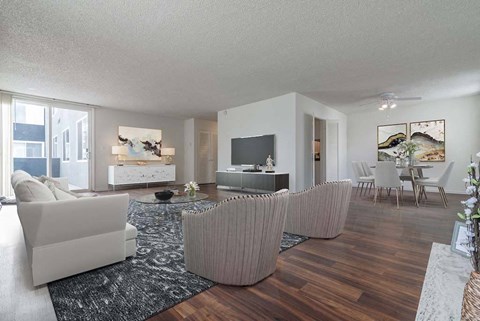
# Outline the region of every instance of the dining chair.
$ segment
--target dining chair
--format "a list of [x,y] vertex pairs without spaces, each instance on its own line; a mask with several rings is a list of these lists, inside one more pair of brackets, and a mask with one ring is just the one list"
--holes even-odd
[[[414,191],[414,196],[415,194],[415,182],[417,179],[424,178],[429,178],[427,177],[422,177],[423,173],[416,168],[412,168],[413,174],[413,178],[412,180],[412,175],[409,168],[403,168],[399,176],[400,179],[402,183],[402,196],[403,194],[403,185],[405,181],[407,181],[411,182],[412,186],[412,191]],[[425,191],[421,191],[423,192],[420,195],[421,198],[422,194],[427,198]]]
[[[399,192],[401,192],[401,188],[402,184],[401,182],[394,162],[388,161],[384,161],[380,162],[377,162],[376,167],[374,178],[375,182],[375,187],[374,204],[376,204],[377,198],[381,198],[381,192],[383,188],[390,189],[394,188],[396,192],[397,210],[399,207]],[[402,199],[403,201],[403,194]]]
[[444,207],[447,208],[448,204],[446,194],[444,188],[448,181],[450,175],[453,168],[454,163],[455,162],[451,161],[440,176],[436,178],[420,178],[415,180],[416,189],[415,194],[417,201],[417,207],[418,205],[418,200],[423,191],[425,194],[425,187],[437,187],[439,191]]
[[361,184],[360,195],[361,197],[365,183],[366,185],[365,190],[365,194],[367,191],[367,187],[369,192],[374,183],[374,177],[372,176],[367,176],[364,172],[361,162],[357,161],[352,161],[352,165],[355,177],[358,184],[357,187],[355,195],[356,196],[360,187],[360,183]]

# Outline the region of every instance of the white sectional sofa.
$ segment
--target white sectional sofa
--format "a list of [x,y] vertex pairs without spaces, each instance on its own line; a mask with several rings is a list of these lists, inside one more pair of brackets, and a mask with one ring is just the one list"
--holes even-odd
[[50,180],[43,183],[23,171],[17,171],[12,174],[11,180],[17,199],[17,210],[23,230],[29,262],[32,270],[33,282],[35,286],[100,267],[125,260],[126,257],[136,255],[136,240],[137,232],[136,228],[126,222],[129,198],[128,194],[78,198],[63,189],[67,183],[64,179],[57,182]]

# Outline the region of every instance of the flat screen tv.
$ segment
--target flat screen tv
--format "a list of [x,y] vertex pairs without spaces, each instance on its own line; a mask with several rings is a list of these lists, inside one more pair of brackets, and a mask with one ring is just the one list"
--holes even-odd
[[231,159],[232,165],[265,165],[269,154],[275,160],[275,135],[263,135],[261,136],[257,136],[237,138],[233,138],[231,141]]

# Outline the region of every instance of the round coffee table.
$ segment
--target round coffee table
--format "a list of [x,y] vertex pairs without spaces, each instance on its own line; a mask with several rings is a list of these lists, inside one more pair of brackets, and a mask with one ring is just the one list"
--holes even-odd
[[[194,209],[196,209],[195,202],[207,199],[209,194],[201,193],[197,192],[195,197],[191,197],[186,194],[174,195],[170,200],[164,201],[157,199],[154,194],[146,195],[138,198],[136,201],[141,203],[150,204],[154,204],[165,205],[164,210],[164,214],[167,215],[169,214],[168,209],[168,205],[187,203],[192,203]],[[181,219],[181,215],[180,217],[176,219]]]
[[208,194],[202,193],[197,192],[195,196],[193,197],[188,196],[187,194],[183,195],[175,195],[170,199],[166,201],[158,200],[155,196],[154,194],[146,195],[141,197],[135,200],[141,203],[154,204],[167,204],[165,205],[172,204],[187,203],[194,202],[206,199],[208,198]]

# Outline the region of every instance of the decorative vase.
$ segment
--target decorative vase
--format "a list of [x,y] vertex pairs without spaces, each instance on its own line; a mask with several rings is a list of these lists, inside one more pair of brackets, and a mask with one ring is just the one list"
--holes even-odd
[[193,197],[192,198],[196,196],[196,190],[194,189],[189,189],[189,192],[188,193],[189,197]]
[[471,321],[478,320],[478,316],[480,316],[480,300],[478,299],[480,296],[480,273],[474,271],[471,272],[469,280],[465,286],[462,306],[461,321]]
[[411,165],[415,165],[415,157],[413,153],[411,155],[410,153],[408,157],[409,161],[410,166]]

